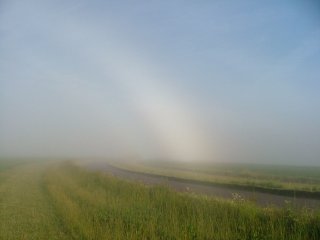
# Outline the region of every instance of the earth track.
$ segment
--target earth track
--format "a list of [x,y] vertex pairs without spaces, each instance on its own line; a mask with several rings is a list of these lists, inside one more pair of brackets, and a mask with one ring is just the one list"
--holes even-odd
[[202,194],[215,197],[227,199],[238,198],[252,201],[261,206],[267,206],[274,205],[272,206],[282,207],[288,204],[290,204],[295,207],[320,208],[320,199],[298,196],[294,192],[291,196],[287,194],[277,194],[277,191],[271,192],[265,192],[258,188],[242,187],[230,185],[224,186],[220,184],[210,183],[178,178],[157,175],[126,170],[118,168],[106,163],[91,163],[88,167],[89,169],[97,171],[102,171],[117,177],[138,182],[149,185],[165,185],[179,192],[187,192],[197,194]]

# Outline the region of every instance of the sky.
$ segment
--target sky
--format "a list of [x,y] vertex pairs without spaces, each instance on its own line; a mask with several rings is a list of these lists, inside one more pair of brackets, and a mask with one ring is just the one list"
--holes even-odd
[[241,162],[311,165],[320,165],[320,2],[310,0],[232,1],[127,1],[71,0],[67,1],[29,0],[0,0],[0,156],[7,157],[93,158],[196,161]]

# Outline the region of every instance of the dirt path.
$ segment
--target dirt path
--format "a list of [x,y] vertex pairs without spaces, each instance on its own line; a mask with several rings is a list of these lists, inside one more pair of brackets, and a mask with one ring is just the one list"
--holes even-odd
[[43,187],[42,177],[45,169],[45,164],[39,164],[35,165],[31,164],[24,165],[15,167],[7,171],[6,178],[1,180],[0,189],[0,239],[6,240],[15,239],[13,240],[22,239],[34,240],[41,239],[68,239],[61,230],[58,218],[57,218]]
[[263,193],[254,191],[234,189],[233,188],[210,185],[205,185],[200,183],[181,180],[149,174],[140,173],[121,169],[112,166],[105,163],[93,163],[95,164],[90,164],[89,168],[93,170],[104,171],[113,175],[117,177],[136,181],[141,182],[145,184],[151,185],[162,184],[166,185],[175,190],[182,192],[187,192],[199,194],[203,194],[216,197],[230,199],[234,198],[235,194],[237,194],[246,200],[250,200],[255,202],[261,206],[275,205],[281,207],[285,205],[287,201],[291,202],[294,206],[301,207],[316,208],[320,208],[320,200],[304,198],[299,198],[277,195],[269,193]]

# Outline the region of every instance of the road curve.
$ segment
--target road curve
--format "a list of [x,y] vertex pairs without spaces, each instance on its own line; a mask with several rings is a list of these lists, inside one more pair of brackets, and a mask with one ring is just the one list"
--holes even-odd
[[235,195],[237,195],[246,200],[253,201],[263,207],[272,205],[274,206],[281,207],[285,206],[286,202],[290,202],[293,206],[298,207],[316,208],[320,209],[320,200],[301,197],[285,196],[269,193],[232,188],[228,186],[218,186],[205,184],[194,181],[179,179],[156,175],[131,171],[118,168],[105,163],[90,163],[87,167],[91,170],[103,172],[120,178],[139,182],[148,185],[165,185],[179,192],[188,192],[198,194],[202,194],[219,198],[229,199],[233,199]]

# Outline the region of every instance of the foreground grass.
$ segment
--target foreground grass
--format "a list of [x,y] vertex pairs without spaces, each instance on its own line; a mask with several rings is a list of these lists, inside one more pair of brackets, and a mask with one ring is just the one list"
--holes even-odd
[[35,240],[39,239],[67,239],[63,233],[54,209],[50,202],[43,185],[43,173],[45,169],[45,166],[37,164],[38,165],[30,164],[16,164],[5,171],[1,172],[2,176],[0,183],[0,239],[6,240],[29,239]]
[[253,187],[264,189],[277,190],[300,191],[302,196],[306,193],[306,195],[314,195],[320,196],[320,167],[284,166],[279,166],[252,164],[215,163],[186,163],[182,164],[178,162],[164,161],[126,161],[121,162],[110,162],[111,165],[126,170],[145,173],[190,180],[234,186]]
[[46,184],[54,205],[69,233],[76,239],[280,239],[320,239],[320,214],[309,210],[294,210],[289,207],[282,209],[268,208],[262,209],[238,199],[233,201],[218,200],[202,197],[176,193],[164,187],[148,187],[120,180],[97,173],[92,173],[68,164],[49,171],[46,176]]
[[306,209],[302,210],[295,210],[289,207],[283,209],[269,208],[260,208],[238,199],[231,201],[219,200],[174,192],[165,187],[148,187],[135,183],[128,182],[98,173],[90,172],[69,163],[59,164],[54,165],[37,163],[18,165],[1,172],[5,177],[0,181],[0,239],[8,240],[13,239],[215,239],[219,240],[242,239],[320,239],[320,213]]

